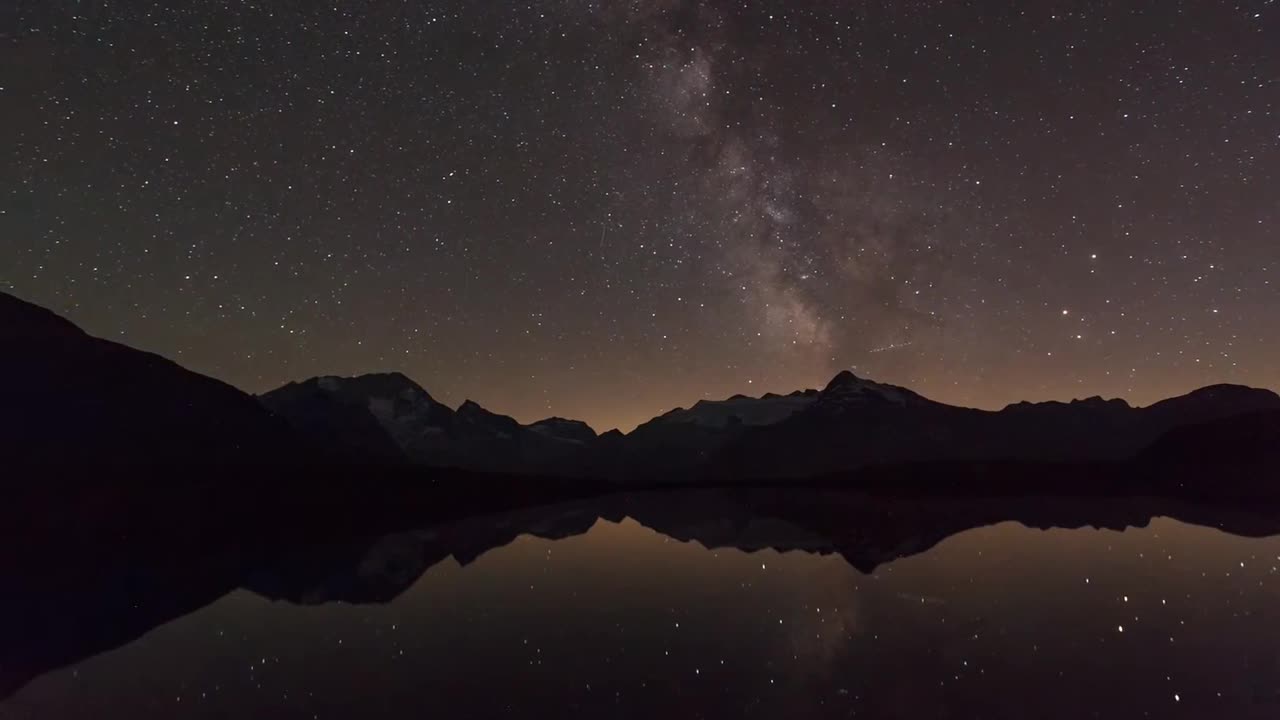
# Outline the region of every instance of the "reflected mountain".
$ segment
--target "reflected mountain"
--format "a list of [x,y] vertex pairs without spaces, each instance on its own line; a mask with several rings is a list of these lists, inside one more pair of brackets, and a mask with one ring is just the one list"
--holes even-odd
[[204,607],[236,589],[244,588],[273,600],[301,604],[390,602],[415,584],[432,566],[450,559],[464,565],[525,535],[555,540],[583,534],[601,520],[618,523],[627,517],[669,538],[710,548],[753,552],[765,549],[838,556],[867,575],[898,559],[924,552],[951,536],[971,529],[1012,521],[1033,528],[1145,528],[1155,517],[1166,517],[1250,538],[1280,534],[1280,508],[1250,504],[1203,504],[1181,499],[1147,497],[995,496],[978,499],[950,496],[875,494],[831,488],[727,488],[624,493],[486,513],[443,515],[428,524],[413,524],[406,515],[387,515],[381,528],[330,515],[305,534],[261,527],[262,518],[240,519],[183,532],[173,523],[148,524],[135,516],[131,531],[100,535],[58,531],[58,522],[47,523],[44,538],[24,533],[25,544],[7,543],[0,564],[8,589],[0,604],[0,698],[7,697],[38,675],[128,643],[160,625]]

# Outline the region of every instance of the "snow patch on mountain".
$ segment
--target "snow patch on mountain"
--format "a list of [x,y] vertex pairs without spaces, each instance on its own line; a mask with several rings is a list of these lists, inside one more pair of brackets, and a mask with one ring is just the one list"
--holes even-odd
[[816,391],[805,391],[783,396],[770,394],[760,398],[738,395],[724,400],[714,401],[702,400],[689,409],[678,408],[660,416],[659,421],[665,423],[686,423],[711,428],[724,428],[735,422],[748,426],[765,426],[775,424],[808,407],[814,402],[817,395]]
[[905,388],[884,384],[861,378],[846,369],[833,378],[819,395],[814,404],[814,410],[825,412],[842,412],[846,410],[871,404],[890,405],[903,407],[930,403],[927,399]]
[[550,439],[584,445],[597,437],[596,432],[584,422],[557,417],[551,417],[536,422],[525,427],[531,431]]

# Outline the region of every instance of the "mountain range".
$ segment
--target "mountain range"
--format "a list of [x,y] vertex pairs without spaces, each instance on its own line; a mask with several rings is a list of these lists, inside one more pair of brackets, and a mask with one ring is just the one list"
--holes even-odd
[[[742,395],[671,410],[624,434],[614,430],[598,436],[587,424],[553,417],[526,426],[467,401],[455,411],[433,399],[423,388],[401,374],[314,378],[261,395],[262,403],[312,440],[418,464],[479,470],[606,478],[618,480],[714,481],[796,479],[906,463],[994,461],[1067,462],[1123,461],[1165,447],[1156,455],[1187,458],[1196,441],[1214,440],[1198,459],[1215,462],[1223,452],[1237,459],[1241,451],[1264,454],[1280,436],[1280,397],[1271,391],[1234,385],[1213,385],[1145,407],[1133,407],[1124,401],[1093,398],[1069,402],[1017,403],[995,412],[934,402],[908,389],[867,380],[845,370],[823,388],[754,397]],[[1260,437],[1248,448],[1225,447],[1234,438],[1247,441],[1250,432]],[[1181,440],[1156,442],[1173,432]]]
[[326,376],[288,384],[258,397],[267,409],[289,422],[294,430],[313,443],[346,447],[353,452],[391,461],[481,470],[515,472],[545,468],[580,451],[596,439],[596,433],[584,423],[552,417],[526,426],[510,417],[491,412],[469,399],[455,410],[435,400],[427,391],[399,372],[346,378]]
[[1116,462],[1139,458],[1152,462],[1249,463],[1273,462],[1280,443],[1280,397],[1268,390],[1217,384],[1145,407],[1097,397],[1069,402],[1017,403],[994,412],[935,402],[913,391],[841,372],[821,389],[708,401],[669,411],[628,432],[597,433],[585,423],[554,417],[526,425],[469,401],[451,409],[402,373],[385,373],[346,378],[327,376],[292,383],[255,397],[157,356],[89,335],[50,311],[0,292],[0,370],[6,379],[0,428],[9,463],[23,466],[71,463],[131,467],[191,463],[294,466],[339,463],[404,467],[433,467],[630,481],[726,481],[795,479],[908,463],[999,461],[1046,462]]

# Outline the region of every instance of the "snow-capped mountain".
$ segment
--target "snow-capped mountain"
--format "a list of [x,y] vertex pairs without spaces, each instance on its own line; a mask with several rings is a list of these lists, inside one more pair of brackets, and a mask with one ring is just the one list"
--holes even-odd
[[584,422],[557,417],[551,417],[533,423],[527,426],[529,430],[555,440],[583,445],[594,441],[597,437],[596,431]]
[[618,480],[658,479],[672,481],[706,478],[793,478],[908,462],[993,460],[1052,461],[1110,461],[1131,457],[1178,425],[1212,421],[1243,412],[1280,408],[1280,398],[1268,391],[1218,385],[1139,409],[1119,400],[1088,399],[1069,402],[1019,403],[994,412],[938,403],[904,387],[880,383],[843,370],[819,390],[703,401],[659,415],[626,435],[615,431],[599,436],[584,423],[553,417],[527,426],[469,400],[454,410],[433,399],[425,389],[399,373],[344,378],[324,377],[287,385],[262,397],[262,403],[316,443],[343,446],[373,457],[433,466],[597,477]]
[[910,390],[897,386],[884,384],[861,378],[846,369],[836,375],[815,398],[813,412],[831,415],[838,415],[880,405],[890,405],[902,407],[921,406],[932,402]]
[[453,423],[453,410],[435,400],[422,388],[399,372],[346,378],[327,376],[291,383],[258,397],[263,405],[287,421],[298,431],[321,443],[343,445],[385,460],[428,462],[448,451],[446,437]]
[[706,463],[710,472],[720,476],[769,478],[800,477],[858,469],[874,465],[960,461],[994,461],[1069,462],[1118,461],[1131,458],[1175,427],[1219,420],[1248,412],[1280,409],[1280,396],[1267,390],[1225,385],[1208,387],[1146,407],[1134,408],[1124,401],[1093,398],[1069,402],[1019,403],[994,412],[935,402],[907,389],[862,379],[843,371],[825,387],[810,406],[778,423],[766,427],[746,429]]
[[778,422],[811,405],[819,393],[815,390],[803,390],[784,395],[770,393],[758,398],[739,394],[720,401],[700,400],[688,409],[676,408],[654,419],[653,422],[667,424],[689,423],[709,428],[724,428],[733,424],[752,426],[765,426]]
[[[537,471],[575,449],[548,429],[548,425],[524,426],[513,418],[492,412],[468,399],[455,410],[435,400],[425,389],[401,373],[388,373],[346,377],[325,376],[287,385],[260,396],[261,403],[317,442],[344,445],[378,458],[403,460],[414,464],[500,471]],[[579,434],[584,427],[592,439],[596,435],[583,423],[577,423]]]

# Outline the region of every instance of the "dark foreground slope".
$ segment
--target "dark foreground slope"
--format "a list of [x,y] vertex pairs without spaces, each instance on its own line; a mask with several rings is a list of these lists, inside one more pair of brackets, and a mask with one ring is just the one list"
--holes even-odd
[[284,424],[260,406],[253,397],[219,381],[189,371],[164,358],[88,335],[70,322],[46,310],[0,292],[0,441],[7,469],[24,466],[74,465],[102,468],[218,464],[281,465],[299,460],[302,449]]

